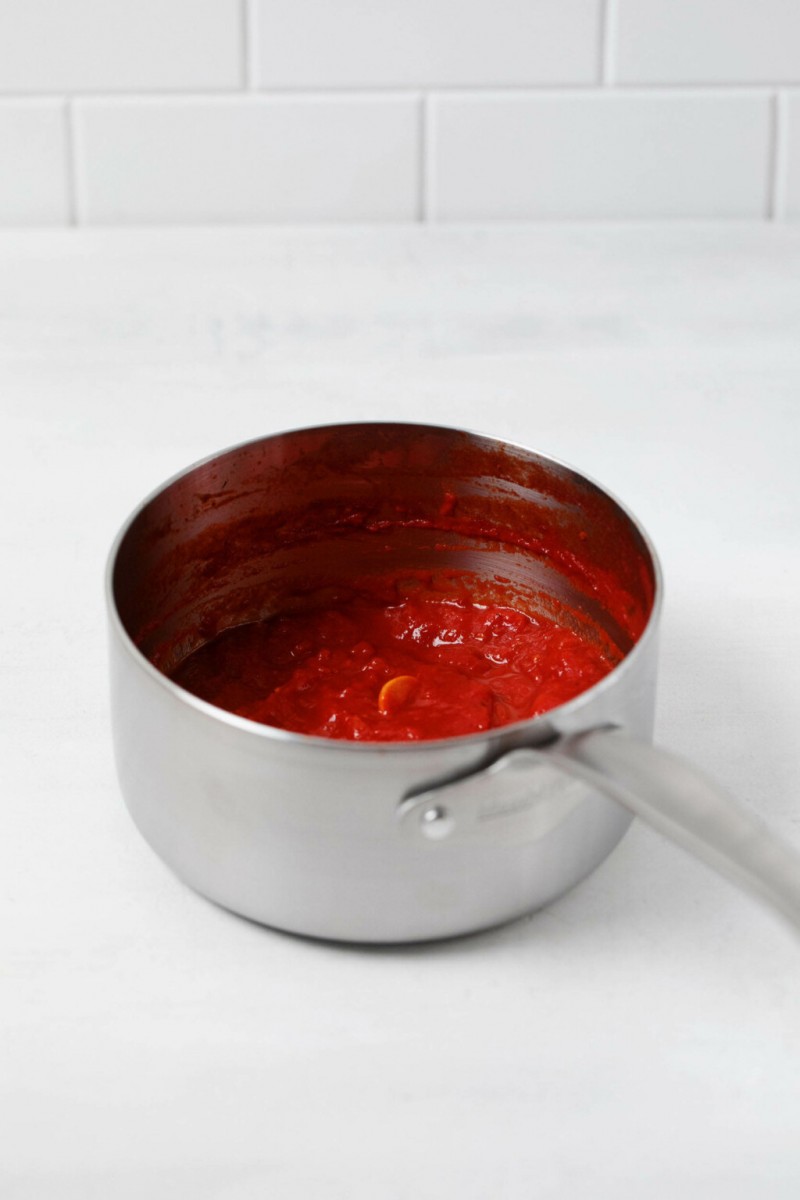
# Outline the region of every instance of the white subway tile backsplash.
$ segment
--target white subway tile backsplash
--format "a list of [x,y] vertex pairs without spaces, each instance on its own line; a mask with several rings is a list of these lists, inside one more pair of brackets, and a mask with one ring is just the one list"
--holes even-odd
[[624,83],[685,83],[720,84],[785,82],[800,81],[800,0],[617,0],[616,81]]
[[347,0],[337,4],[328,0],[256,0],[257,82],[262,87],[290,88],[428,86],[496,86],[594,82],[598,79],[600,0],[389,0]]
[[784,215],[793,220],[800,219],[800,92],[792,92],[785,97],[785,116],[787,127],[784,132],[782,151],[786,154],[782,182],[785,187],[785,194],[778,198]]
[[438,96],[433,103],[430,197],[433,219],[445,220],[572,218],[763,218],[767,206],[770,147],[770,103],[767,94],[640,93],[607,91],[601,94],[516,94],[477,96]]
[[243,75],[243,57],[241,0],[134,0],[0,0],[0,92],[110,91],[194,88],[229,89],[240,85]]
[[800,218],[800,0],[324,0],[0,0],[0,222],[153,223],[553,219]]
[[148,223],[364,220],[412,220],[418,215],[420,114],[418,98],[387,95],[375,97],[300,97],[114,101],[87,101],[76,104],[77,165],[81,220],[96,223]]
[[64,102],[34,100],[30,101],[0,101],[0,224],[65,224],[68,219],[66,132]]

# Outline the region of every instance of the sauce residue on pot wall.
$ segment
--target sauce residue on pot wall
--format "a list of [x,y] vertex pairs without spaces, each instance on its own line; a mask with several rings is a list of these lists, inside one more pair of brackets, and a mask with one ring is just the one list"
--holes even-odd
[[[248,719],[306,734],[357,740],[419,740],[479,732],[538,714],[569,700],[604,677],[615,663],[606,650],[584,635],[542,614],[529,615],[505,604],[476,602],[467,591],[440,593],[420,581],[383,579],[371,588],[365,584],[344,603],[323,604],[228,629],[188,656],[172,674],[177,683],[201,698]],[[387,603],[387,590],[394,582],[396,594]]]
[[[451,736],[527,718],[572,698],[609,672],[636,645],[652,610],[655,580],[649,549],[631,521],[610,496],[575,473],[532,454],[464,433],[425,427],[370,425],[299,431],[237,447],[178,477],[141,509],[121,542],[114,568],[114,596],[123,625],[142,654],[159,670],[212,703],[261,722],[328,736],[386,740]],[[402,581],[428,573],[422,587],[407,589]]]

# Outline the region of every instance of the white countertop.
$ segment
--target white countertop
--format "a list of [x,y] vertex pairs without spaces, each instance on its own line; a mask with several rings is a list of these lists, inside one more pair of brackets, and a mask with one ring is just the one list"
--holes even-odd
[[225,445],[282,428],[348,418],[393,418],[462,424],[532,445],[585,469],[629,503],[660,548],[666,579],[657,739],[697,763],[800,846],[800,228],[734,225],[267,231],[29,232],[0,235],[0,419],[2,423],[2,801],[0,805],[0,1192],[5,1200],[440,1200],[795,1200],[800,1193],[800,938],[778,919],[638,823],[592,878],[546,910],[489,934],[421,948],[363,949],[310,942],[258,927],[216,908],[178,883],[142,840],[125,811],[114,776],[107,711],[102,573],[108,546],[129,509],[169,474]]

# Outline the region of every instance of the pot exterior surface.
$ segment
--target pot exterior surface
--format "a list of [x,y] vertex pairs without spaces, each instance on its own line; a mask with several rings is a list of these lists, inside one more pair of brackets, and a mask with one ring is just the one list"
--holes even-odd
[[[158,537],[175,538],[176,519],[165,520],[170,486],[186,497],[189,472],[149,501],[121,534],[109,568],[111,706],[116,759],[121,788],[132,817],[149,844],[184,882],[216,903],[271,927],[327,939],[380,943],[439,939],[491,927],[540,908],[580,881],[605,859],[629,827],[631,814],[606,796],[542,763],[532,751],[558,736],[612,724],[649,741],[652,733],[656,667],[656,604],[642,638],[605,679],[569,703],[540,717],[478,735],[425,743],[351,743],[284,733],[227,714],[178,688],[140,647],[154,625],[137,558],[147,539],[141,528],[151,512]],[[168,618],[185,602],[180,573],[167,574],[149,549],[155,579],[176,597]],[[474,782],[452,787],[453,804],[415,805],[415,797],[464,777]],[[505,759],[514,763],[514,773],[493,774]],[[640,532],[623,510],[612,518]],[[416,477],[427,481],[429,469],[425,462]],[[520,489],[515,485],[510,503],[518,506]]]
[[[630,814],[604,795],[564,778],[569,791],[563,817],[543,831],[531,827],[525,813],[512,810],[472,836],[440,839],[407,835],[398,815],[405,797],[435,782],[480,768],[506,747],[531,743],[497,738],[401,749],[308,745],[292,740],[272,739],[189,704],[161,684],[112,633],[112,714],[117,765],[122,791],[132,817],[151,846],[182,880],[206,897],[242,915],[279,929],[328,939],[385,943],[443,938],[497,925],[546,905],[595,869],[614,848],[630,824]],[[567,733],[613,722],[647,739],[651,733],[655,676],[655,644],[653,640],[625,676],[569,711],[557,731]],[[532,790],[532,804],[561,794],[557,780]]]

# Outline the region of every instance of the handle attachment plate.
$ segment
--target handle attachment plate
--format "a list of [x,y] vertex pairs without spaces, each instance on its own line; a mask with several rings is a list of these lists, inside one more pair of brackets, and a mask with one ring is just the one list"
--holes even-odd
[[590,790],[585,784],[547,761],[546,754],[533,748],[521,748],[507,753],[490,766],[467,776],[433,787],[404,799],[396,812],[405,836],[431,842],[461,842],[468,840],[497,845],[518,844],[542,838],[586,798]]

